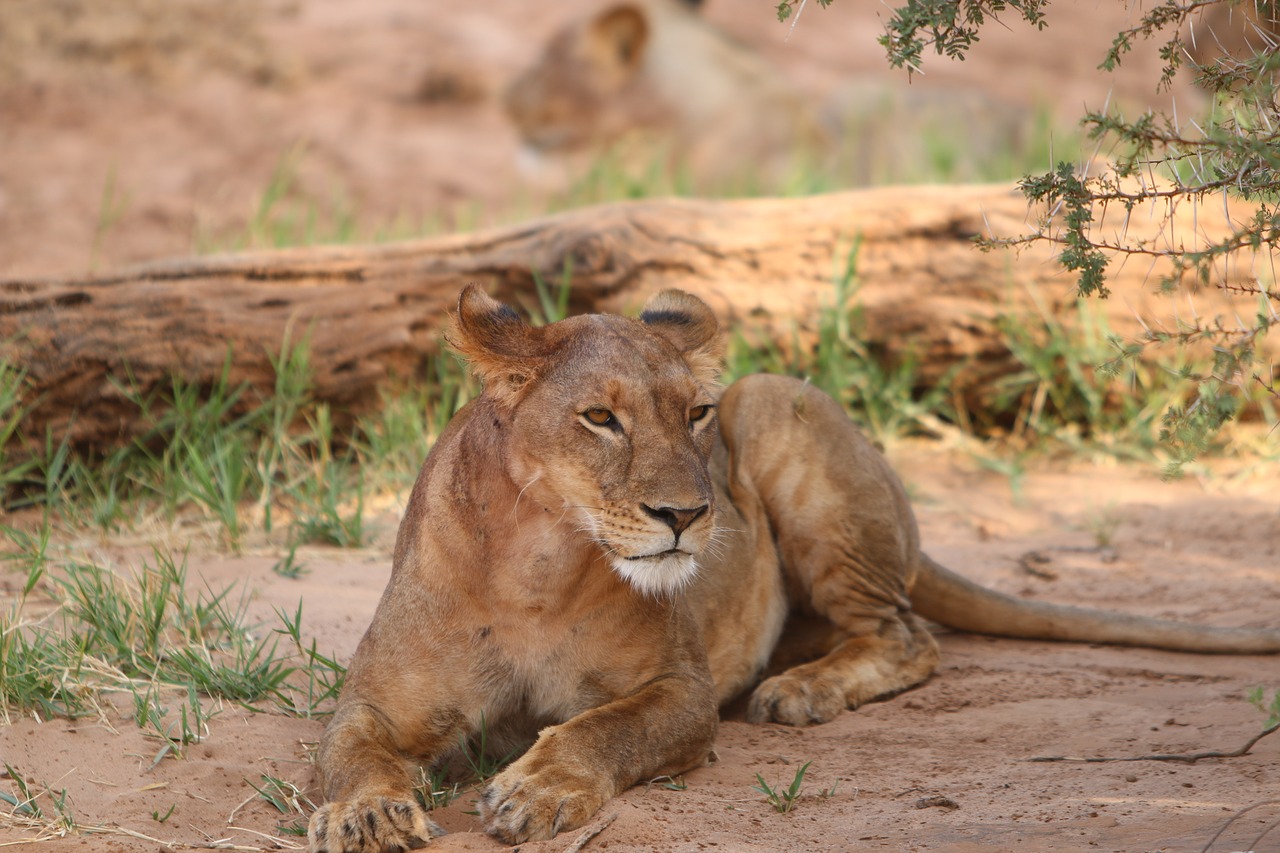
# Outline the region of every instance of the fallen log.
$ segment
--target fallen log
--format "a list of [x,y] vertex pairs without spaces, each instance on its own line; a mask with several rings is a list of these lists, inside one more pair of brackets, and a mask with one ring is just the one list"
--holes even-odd
[[[383,245],[294,249],[163,261],[81,278],[0,281],[0,357],[25,369],[36,405],[22,428],[29,437],[51,431],[80,445],[110,446],[128,438],[139,426],[122,384],[144,394],[166,386],[172,373],[204,386],[216,381],[230,352],[232,380],[268,393],[274,380],[271,359],[286,341],[309,337],[315,396],[349,412],[369,404],[379,383],[391,375],[412,376],[437,349],[446,313],[463,284],[477,280],[501,299],[534,305],[534,275],[555,283],[569,270],[571,311],[627,311],[663,287],[683,287],[706,299],[723,319],[784,340],[811,332],[820,308],[834,299],[833,283],[855,238],[861,241],[857,262],[867,344],[893,358],[912,351],[926,383],[961,363],[955,386],[981,407],[983,383],[1009,367],[1009,355],[994,327],[997,315],[1027,313],[1037,299],[1052,313],[1075,301],[1073,278],[1060,270],[1045,244],[1012,252],[980,252],[972,244],[977,235],[1014,236],[1030,229],[1026,200],[1007,185],[884,188],[794,199],[637,201],[576,210],[505,228]],[[1122,264],[1109,275],[1114,297],[1101,305],[1116,332],[1133,334],[1144,322],[1169,326],[1186,305],[1154,290],[1163,265],[1155,265]],[[1177,227],[1213,236],[1230,232],[1226,213],[1204,207]],[[1229,296],[1209,287],[1196,300],[1200,316],[1236,309]],[[1134,215],[1128,220],[1128,239],[1148,239],[1162,232],[1161,218]],[[1245,297],[1241,316],[1252,317],[1257,306]]]

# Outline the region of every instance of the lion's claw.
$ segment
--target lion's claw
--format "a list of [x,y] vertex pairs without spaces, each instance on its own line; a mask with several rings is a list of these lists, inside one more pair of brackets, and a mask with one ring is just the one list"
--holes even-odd
[[591,780],[578,778],[552,766],[526,776],[517,762],[492,780],[480,800],[481,815],[487,832],[507,844],[550,839],[560,831],[573,829],[585,824],[608,799],[608,795],[598,790]]
[[308,834],[311,853],[400,853],[425,847],[431,838],[444,834],[415,800],[381,796],[373,796],[326,804],[314,813],[309,824]]

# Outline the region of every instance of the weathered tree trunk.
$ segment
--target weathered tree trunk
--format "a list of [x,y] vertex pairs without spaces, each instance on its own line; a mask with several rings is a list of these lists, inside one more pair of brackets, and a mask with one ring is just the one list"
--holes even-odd
[[[1015,253],[977,251],[971,240],[980,233],[1011,237],[1029,229],[1024,198],[1006,186],[884,188],[798,199],[725,201],[663,200],[622,203],[572,211],[513,227],[387,245],[285,250],[167,261],[74,280],[0,280],[0,355],[26,369],[37,406],[24,427],[27,434],[69,434],[76,443],[110,445],[132,434],[135,411],[117,386],[126,381],[143,393],[167,383],[175,371],[191,382],[212,383],[231,351],[233,379],[268,391],[274,380],[270,360],[288,333],[294,342],[309,334],[315,395],[343,407],[359,408],[388,374],[409,376],[439,347],[439,333],[460,287],[475,280],[504,300],[533,305],[534,272],[553,283],[572,270],[571,309],[626,312],[659,288],[682,287],[706,299],[723,318],[787,340],[812,328],[820,307],[834,299],[833,283],[855,238],[862,240],[857,262],[868,343],[893,355],[914,351],[926,382],[964,362],[958,384],[980,404],[984,380],[1007,367],[1008,355],[992,322],[1000,313],[1055,312],[1074,299],[1074,280],[1060,271],[1044,245]],[[1171,326],[1178,303],[1187,317],[1186,297],[1158,296],[1154,287],[1161,267],[1131,262],[1111,273],[1112,298],[1104,306],[1116,331],[1136,331],[1137,317]],[[1223,211],[1201,207],[1194,228],[1215,236],[1230,229]],[[1156,236],[1162,222],[1135,213],[1128,226],[1128,239]],[[1226,297],[1211,288],[1196,298],[1200,317],[1222,310]],[[1178,224],[1190,235],[1190,217]]]

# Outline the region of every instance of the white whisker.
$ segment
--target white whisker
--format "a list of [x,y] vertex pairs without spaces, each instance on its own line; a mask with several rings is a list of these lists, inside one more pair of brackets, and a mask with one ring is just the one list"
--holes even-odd
[[512,510],[513,514],[518,510],[519,504],[525,492],[541,478],[544,472],[539,471],[523,486],[518,494]]
[[710,557],[716,560],[722,559],[725,556],[726,542],[719,539],[709,539],[702,550]]
[[707,537],[707,541],[702,550],[709,556],[718,560],[722,558],[726,551],[730,535],[742,532],[735,529],[720,525],[714,525]]

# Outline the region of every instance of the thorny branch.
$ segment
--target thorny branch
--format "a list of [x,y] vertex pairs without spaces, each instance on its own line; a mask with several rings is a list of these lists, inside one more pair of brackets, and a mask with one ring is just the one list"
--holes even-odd
[[[1141,40],[1157,41],[1163,66],[1155,89],[1167,89],[1181,65],[1191,64],[1199,85],[1214,95],[1215,105],[1206,117],[1179,128],[1177,118],[1149,112],[1130,119],[1115,111],[1089,112],[1082,121],[1091,140],[1111,140],[1108,170],[1100,176],[1088,176],[1088,169],[1063,161],[1046,175],[1025,177],[1019,185],[1030,203],[1044,203],[1051,214],[1033,233],[1009,239],[978,241],[984,248],[1021,246],[1044,240],[1058,247],[1058,263],[1077,275],[1079,295],[1107,297],[1107,268],[1116,257],[1148,256],[1169,261],[1175,270],[1160,281],[1162,289],[1188,284],[1187,274],[1208,285],[1220,260],[1251,251],[1273,267],[1280,244],[1280,111],[1276,89],[1280,76],[1280,26],[1275,2],[1241,4],[1228,15],[1217,15],[1232,0],[1158,0],[1131,26],[1118,32],[1098,66],[1112,72]],[[1274,396],[1274,390],[1251,369],[1258,356],[1254,345],[1280,317],[1274,308],[1280,297],[1273,287],[1229,283],[1225,278],[1215,284],[1227,292],[1255,295],[1271,309],[1259,308],[1249,333],[1223,328],[1195,334],[1214,340],[1216,355],[1214,375],[1201,382],[1195,402],[1167,415],[1165,433],[1174,446],[1175,460],[1169,476],[1207,445],[1213,434],[1243,408],[1250,383],[1237,380],[1250,374]],[[1045,28],[1041,0],[900,0],[894,7],[880,39],[892,67],[920,73],[925,51],[960,60],[978,41],[981,28],[1001,15],[1018,16],[1036,28]],[[1256,205],[1256,213],[1232,236],[1191,248],[1129,240],[1124,229],[1112,239],[1095,237],[1110,204],[1123,205],[1127,220],[1139,203],[1165,202],[1171,208],[1183,200],[1201,200],[1211,193],[1235,196]],[[1246,29],[1267,46],[1251,55],[1236,55],[1220,39]],[[787,18],[799,0],[780,0],[779,18]],[[1138,190],[1120,182],[1137,177]],[[1177,343],[1177,336],[1169,336],[1153,342]]]

